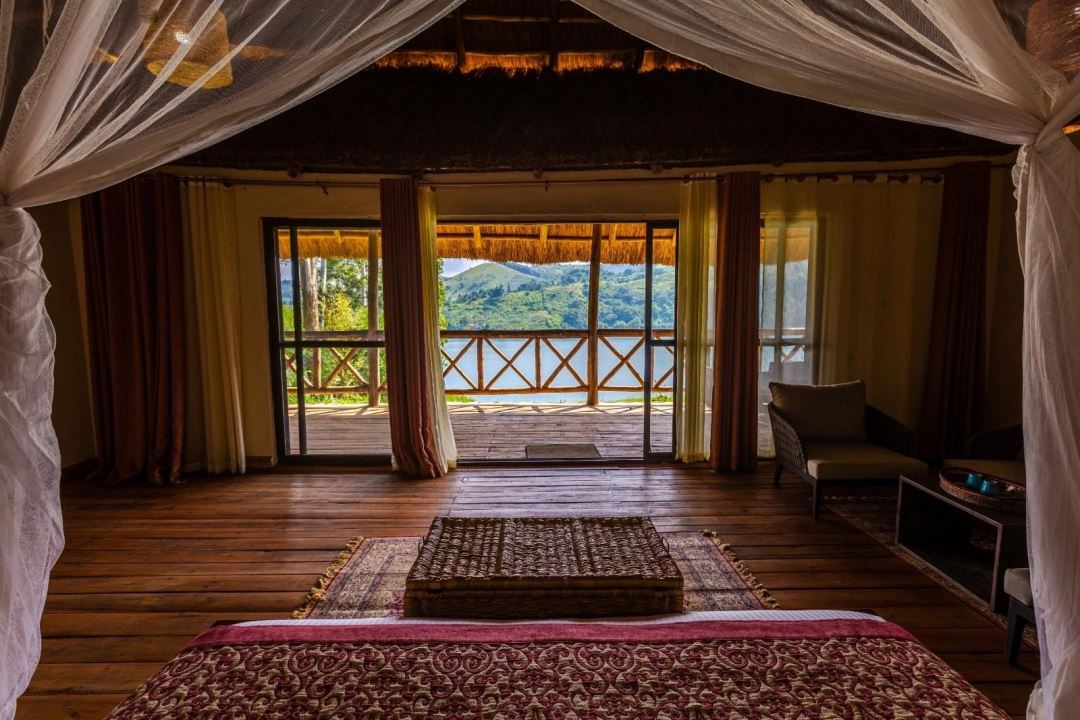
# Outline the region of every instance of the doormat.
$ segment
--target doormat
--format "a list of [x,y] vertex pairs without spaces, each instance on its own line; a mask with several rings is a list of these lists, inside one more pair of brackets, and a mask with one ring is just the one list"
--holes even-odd
[[553,460],[601,459],[601,455],[594,444],[588,443],[580,444],[536,444],[526,445],[526,455],[527,459]]

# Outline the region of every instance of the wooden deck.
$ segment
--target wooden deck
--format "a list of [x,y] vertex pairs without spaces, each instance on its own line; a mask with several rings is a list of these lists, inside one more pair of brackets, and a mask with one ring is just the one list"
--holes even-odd
[[551,469],[519,468],[461,470],[439,480],[405,482],[393,474],[378,472],[271,474],[202,479],[171,487],[69,483],[62,488],[68,545],[52,576],[46,608],[42,663],[18,709],[19,720],[102,717],[195,634],[219,620],[284,618],[303,601],[308,588],[351,536],[421,535],[435,514],[510,515],[649,514],[661,530],[713,528],[743,558],[785,609],[834,608],[869,610],[905,626],[991,698],[1019,719],[1036,676],[1037,657],[1026,651],[1021,658],[1024,669],[1008,668],[1001,656],[1004,631],[826,509],[820,522],[810,519],[808,485],[787,476],[779,490],[771,486],[772,465],[765,464],[755,475],[719,476],[704,469],[667,466]]
[[[641,404],[611,403],[591,407],[575,404],[451,403],[450,415],[460,458],[466,461],[526,460],[526,446],[533,444],[593,444],[603,459],[642,458],[644,410]],[[390,454],[390,443],[388,409],[384,406],[324,405],[306,408],[308,452],[314,454]],[[671,404],[653,406],[652,446],[655,451],[670,450],[672,430]],[[290,413],[291,448],[299,447],[296,413]]]

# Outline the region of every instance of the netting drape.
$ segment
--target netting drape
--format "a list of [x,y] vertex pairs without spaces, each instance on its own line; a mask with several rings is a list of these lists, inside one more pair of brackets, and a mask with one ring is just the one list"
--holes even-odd
[[[0,4],[0,406],[0,481],[0,719],[13,715],[15,698],[27,682],[38,653],[38,623],[48,571],[62,544],[56,488],[58,456],[50,423],[52,330],[42,308],[45,289],[36,228],[20,207],[81,195],[202,147],[300,102],[388,51],[458,4],[458,0],[267,0],[258,3],[241,0],[16,0]],[[1080,83],[1076,79],[1075,3],[1056,0],[618,0],[576,0],[598,15],[663,48],[758,85],[852,108],[952,128],[1024,146],[1017,165],[1018,227],[1025,268],[1025,422],[1034,596],[1043,633],[1044,717],[1080,717],[1080,542],[1080,440],[1080,325],[1080,284],[1074,279],[1080,263],[1080,153],[1061,135],[1062,126],[1080,113]]]
[[461,0],[353,0],[335,3],[310,0],[6,0],[0,4],[0,459],[0,720],[13,717],[16,698],[27,685],[39,653],[39,622],[49,572],[63,544],[58,496],[59,456],[49,417],[52,401],[52,327],[44,311],[45,279],[41,273],[39,237],[33,221],[19,208],[67,199],[94,191],[209,145],[303,101],[382,56],[454,8]]
[[1032,708],[1046,718],[1080,718],[1080,388],[1080,327],[1074,321],[1080,306],[1080,284],[1075,280],[1080,261],[1080,152],[1062,135],[1062,128],[1080,113],[1080,45],[1075,2],[1060,0],[696,0],[576,0],[599,16],[662,48],[756,85],[881,115],[942,126],[1022,146],[1015,174],[1019,202],[1018,229],[1025,269],[1024,414],[1033,590],[1042,637],[1042,691]]

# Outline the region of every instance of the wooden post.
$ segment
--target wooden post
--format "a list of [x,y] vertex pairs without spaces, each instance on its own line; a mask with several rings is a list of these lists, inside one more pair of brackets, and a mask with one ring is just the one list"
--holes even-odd
[[558,70],[559,42],[559,0],[550,0],[549,25],[549,50],[548,54],[547,67],[552,70]]
[[[319,263],[317,257],[299,258],[301,285],[302,327],[304,331],[317,332],[321,330],[321,325],[319,315]],[[322,348],[317,347],[312,348],[311,365],[312,390],[317,392],[322,389]]]
[[[374,341],[378,339],[378,287],[379,265],[379,232],[371,232],[368,236],[368,254],[367,312],[368,324],[367,339]],[[373,347],[367,349],[368,371],[368,405],[373,407],[380,405],[380,372],[379,349]]]
[[459,73],[466,71],[467,57],[464,35],[464,19],[461,7],[454,11],[455,44],[456,64],[456,68]]
[[594,224],[591,244],[588,301],[588,323],[587,406],[594,406],[598,404],[599,398],[598,380],[599,332],[599,292],[602,228],[600,224]]

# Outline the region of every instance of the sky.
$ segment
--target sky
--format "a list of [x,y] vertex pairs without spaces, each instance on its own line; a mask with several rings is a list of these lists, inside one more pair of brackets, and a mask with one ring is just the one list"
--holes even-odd
[[441,277],[448,278],[459,274],[471,268],[485,263],[487,261],[456,258],[450,258],[444,259],[442,268]]

